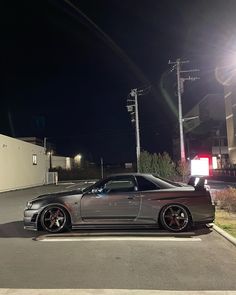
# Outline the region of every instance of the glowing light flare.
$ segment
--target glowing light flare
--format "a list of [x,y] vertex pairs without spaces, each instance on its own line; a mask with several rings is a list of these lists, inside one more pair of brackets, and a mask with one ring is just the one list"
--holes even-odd
[[80,165],[82,157],[82,156],[83,155],[79,154],[75,156],[74,158],[75,164],[76,162],[79,166]]
[[236,76],[236,50],[233,48],[227,52],[218,65],[215,69],[215,76],[218,82],[223,85],[230,85],[235,78]]
[[207,157],[200,157],[200,158],[192,160],[191,161],[191,175],[194,176],[209,176],[209,158]]

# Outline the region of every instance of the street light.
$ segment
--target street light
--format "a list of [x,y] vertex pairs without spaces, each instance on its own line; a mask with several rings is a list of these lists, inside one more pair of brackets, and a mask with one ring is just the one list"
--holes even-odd
[[74,158],[75,163],[79,166],[81,165],[82,154],[81,156],[81,154],[77,154]]

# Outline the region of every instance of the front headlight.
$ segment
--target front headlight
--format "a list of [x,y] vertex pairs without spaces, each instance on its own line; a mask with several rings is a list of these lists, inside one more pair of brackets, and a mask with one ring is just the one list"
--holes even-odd
[[26,209],[31,209],[31,208],[33,204],[31,201],[28,201],[26,205]]

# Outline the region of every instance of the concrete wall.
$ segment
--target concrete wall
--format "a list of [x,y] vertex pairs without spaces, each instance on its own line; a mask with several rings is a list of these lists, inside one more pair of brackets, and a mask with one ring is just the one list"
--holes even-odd
[[0,192],[4,191],[24,188],[41,185],[45,184],[45,177],[48,166],[44,152],[44,148],[19,140],[0,134]]

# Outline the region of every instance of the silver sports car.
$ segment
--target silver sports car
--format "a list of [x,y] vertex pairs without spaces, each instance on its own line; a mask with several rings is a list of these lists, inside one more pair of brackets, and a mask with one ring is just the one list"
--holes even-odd
[[51,233],[57,233],[71,229],[92,228],[97,228],[146,227],[162,227],[167,230],[175,232],[184,231],[195,224],[200,223],[204,224],[213,222],[215,214],[215,209],[209,191],[205,189],[203,179],[199,178],[194,179],[190,185],[185,185],[162,179],[150,174],[137,174],[127,174],[113,175],[101,180],[89,187],[83,190],[80,189],[76,190],[44,195],[35,198],[27,203],[24,213],[24,226],[26,229],[45,230]]

